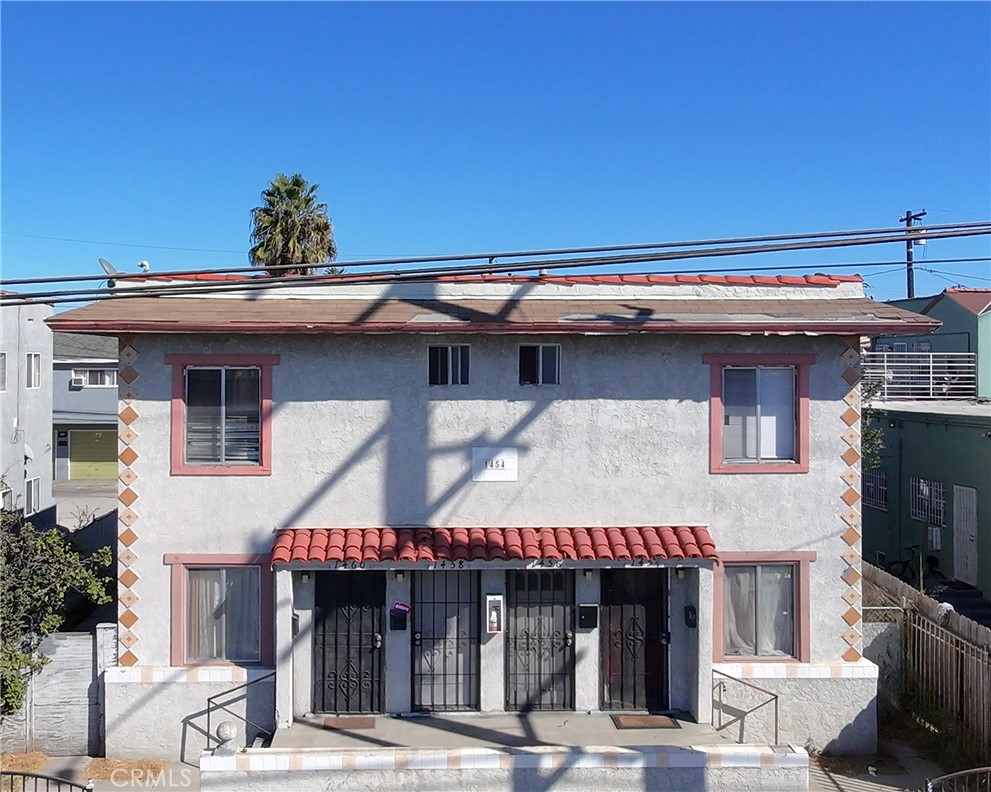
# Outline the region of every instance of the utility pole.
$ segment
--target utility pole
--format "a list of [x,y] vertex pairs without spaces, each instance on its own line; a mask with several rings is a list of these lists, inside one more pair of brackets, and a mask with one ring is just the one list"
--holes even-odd
[[[907,233],[906,244],[907,289],[907,298],[915,298],[914,272],[913,240],[911,235]],[[917,213],[907,210],[904,217],[900,218],[898,222],[906,224],[906,230],[910,229],[915,221],[921,220],[928,213],[924,210]]]

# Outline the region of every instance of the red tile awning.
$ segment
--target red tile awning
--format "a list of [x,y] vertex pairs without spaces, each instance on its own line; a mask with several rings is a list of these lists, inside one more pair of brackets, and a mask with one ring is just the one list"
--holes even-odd
[[452,528],[432,527],[410,528],[288,529],[277,532],[270,559],[272,564],[347,562],[385,563],[393,562],[430,563],[441,561],[594,561],[719,560],[715,546],[706,526],[639,526],[633,527],[553,528]]

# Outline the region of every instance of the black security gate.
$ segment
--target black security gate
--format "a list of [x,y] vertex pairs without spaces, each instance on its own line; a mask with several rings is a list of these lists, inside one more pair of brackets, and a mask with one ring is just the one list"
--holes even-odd
[[479,644],[480,630],[479,573],[471,571],[415,572],[413,579],[412,705],[415,710],[443,711],[458,710],[477,710],[479,706]]
[[606,710],[638,710],[663,711],[668,708],[667,659],[667,570],[638,570],[602,570],[601,597],[601,667],[603,678],[602,708]]
[[574,574],[569,571],[510,571],[507,577],[506,658],[506,709],[513,711],[546,710],[570,710],[574,708]]
[[321,572],[316,574],[315,589],[313,674],[314,694],[313,712],[344,713],[376,713],[382,711],[382,615],[385,598],[385,575],[380,572]]

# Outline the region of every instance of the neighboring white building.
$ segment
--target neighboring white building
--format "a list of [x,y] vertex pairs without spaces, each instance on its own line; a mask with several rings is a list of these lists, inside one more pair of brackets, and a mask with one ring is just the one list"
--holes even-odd
[[781,741],[865,753],[875,749],[877,668],[861,657],[859,337],[926,332],[937,322],[865,298],[859,277],[466,277],[389,285],[333,283],[239,293],[109,300],[51,318],[56,330],[120,336],[120,427],[119,661],[106,675],[107,754],[194,757],[201,746],[208,697],[276,672],[228,698],[255,724],[283,729],[310,713],[549,709],[686,711],[709,723],[715,672],[754,682],[780,695]]
[[0,422],[0,488],[5,508],[20,511],[39,526],[53,524],[55,518],[52,491],[52,333],[45,321],[52,313],[51,305],[35,302],[26,302],[21,304],[4,304],[0,310],[2,321],[2,337],[0,341],[0,401],[3,407]]

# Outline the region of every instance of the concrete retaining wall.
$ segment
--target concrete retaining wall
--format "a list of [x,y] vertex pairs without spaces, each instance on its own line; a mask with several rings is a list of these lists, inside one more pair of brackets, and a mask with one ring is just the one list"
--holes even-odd
[[302,792],[331,789],[398,789],[436,792],[471,789],[475,792],[529,792],[602,790],[696,792],[744,792],[748,790],[797,792],[808,789],[808,754],[796,746],[697,746],[682,748],[665,746],[568,748],[553,746],[514,749],[470,748],[447,750],[378,749],[362,750],[253,749],[230,756],[202,755],[200,763],[200,782],[202,790],[260,790],[287,789]]

